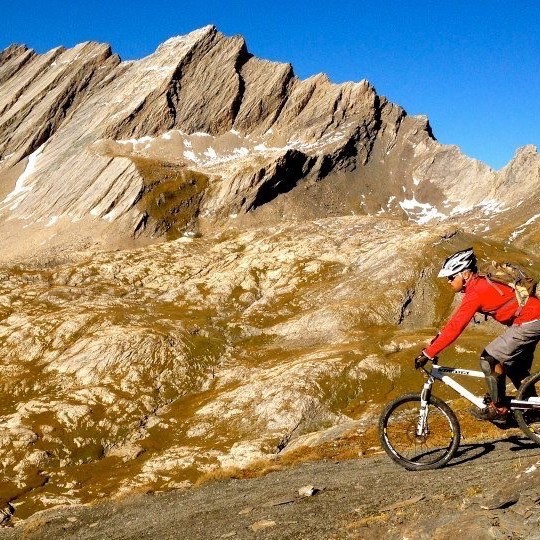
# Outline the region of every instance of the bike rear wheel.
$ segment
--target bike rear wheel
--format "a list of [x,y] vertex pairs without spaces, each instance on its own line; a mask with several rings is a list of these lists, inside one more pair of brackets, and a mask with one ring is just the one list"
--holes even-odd
[[389,403],[382,412],[379,421],[379,434],[381,445],[391,459],[401,466],[409,470],[423,470],[439,468],[447,464],[456,452],[460,442],[460,426],[456,415],[445,402],[433,396],[429,397],[427,419],[424,433],[419,437],[416,433],[420,413],[421,401],[420,394],[406,394]]
[[521,410],[515,408],[514,415],[520,428],[529,438],[540,445],[540,372],[532,375],[523,381],[520,387],[517,398],[519,400],[529,401],[530,400],[538,402],[536,408]]

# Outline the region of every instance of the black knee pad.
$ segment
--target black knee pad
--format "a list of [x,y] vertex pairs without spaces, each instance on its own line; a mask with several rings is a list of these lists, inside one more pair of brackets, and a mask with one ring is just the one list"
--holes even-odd
[[[504,365],[490,355],[484,350],[481,355],[480,360],[480,365],[483,372],[485,374],[488,391],[495,404],[497,404],[504,401],[506,392],[506,383],[505,385],[506,377],[504,371]],[[502,373],[496,373],[495,370],[496,366],[502,366]]]
[[483,372],[486,376],[491,375],[495,372],[495,366],[500,363],[500,362],[490,355],[484,350],[481,354],[480,359],[480,365]]

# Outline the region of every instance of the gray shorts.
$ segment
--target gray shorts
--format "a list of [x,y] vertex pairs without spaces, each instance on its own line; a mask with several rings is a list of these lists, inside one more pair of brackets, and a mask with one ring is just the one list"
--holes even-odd
[[531,366],[534,356],[534,351],[540,339],[540,320],[536,320],[524,324],[511,326],[506,329],[504,333],[487,345],[485,349],[488,354],[500,362],[507,364],[512,364],[517,361],[526,365]]

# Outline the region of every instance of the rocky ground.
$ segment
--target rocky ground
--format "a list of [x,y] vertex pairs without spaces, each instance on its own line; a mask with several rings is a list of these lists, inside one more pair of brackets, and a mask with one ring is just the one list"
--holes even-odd
[[540,448],[517,434],[507,432],[502,438],[476,443],[464,441],[457,455],[446,468],[434,471],[408,472],[393,464],[385,455],[344,461],[319,461],[271,473],[259,478],[215,481],[199,487],[166,493],[154,493],[88,506],[75,506],[45,511],[14,527],[0,530],[1,539],[81,539],[182,538],[186,540],[233,539],[353,539],[374,538],[397,539],[445,539],[456,538],[495,539],[540,538]]
[[[239,230],[232,226],[215,235],[182,239],[141,249],[81,255],[78,262],[39,262],[0,266],[0,460],[4,470],[0,485],[0,510],[13,505],[12,523],[60,504],[83,504],[143,490],[162,491],[179,488],[218,468],[243,467],[254,460],[269,459],[303,445],[316,446],[342,434],[353,425],[360,434],[359,449],[368,454],[373,445],[372,429],[381,404],[397,394],[420,387],[421,376],[410,369],[412,357],[436,331],[432,326],[447,314],[453,297],[433,278],[434,266],[422,253],[430,249],[440,261],[451,251],[470,244],[471,238],[442,227],[429,229],[362,215]],[[448,357],[463,367],[477,367],[477,352],[493,332],[488,325],[473,325]],[[487,253],[488,246],[478,245],[478,254]],[[342,433],[326,432],[332,425]]]

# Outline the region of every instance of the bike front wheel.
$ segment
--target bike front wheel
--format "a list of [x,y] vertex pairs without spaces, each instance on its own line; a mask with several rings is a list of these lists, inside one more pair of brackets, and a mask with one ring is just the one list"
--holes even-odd
[[416,433],[420,416],[421,402],[421,394],[406,394],[394,400],[385,407],[380,417],[379,424],[379,433],[381,445],[392,460],[408,470],[423,470],[440,468],[446,464],[454,455],[460,443],[460,426],[456,415],[445,402],[433,396],[429,398],[427,415],[423,432],[420,436]]
[[536,407],[524,410],[514,410],[514,415],[521,430],[532,440],[540,445],[540,372],[532,375],[523,381],[520,387],[517,398],[518,400],[529,401],[533,403]]

